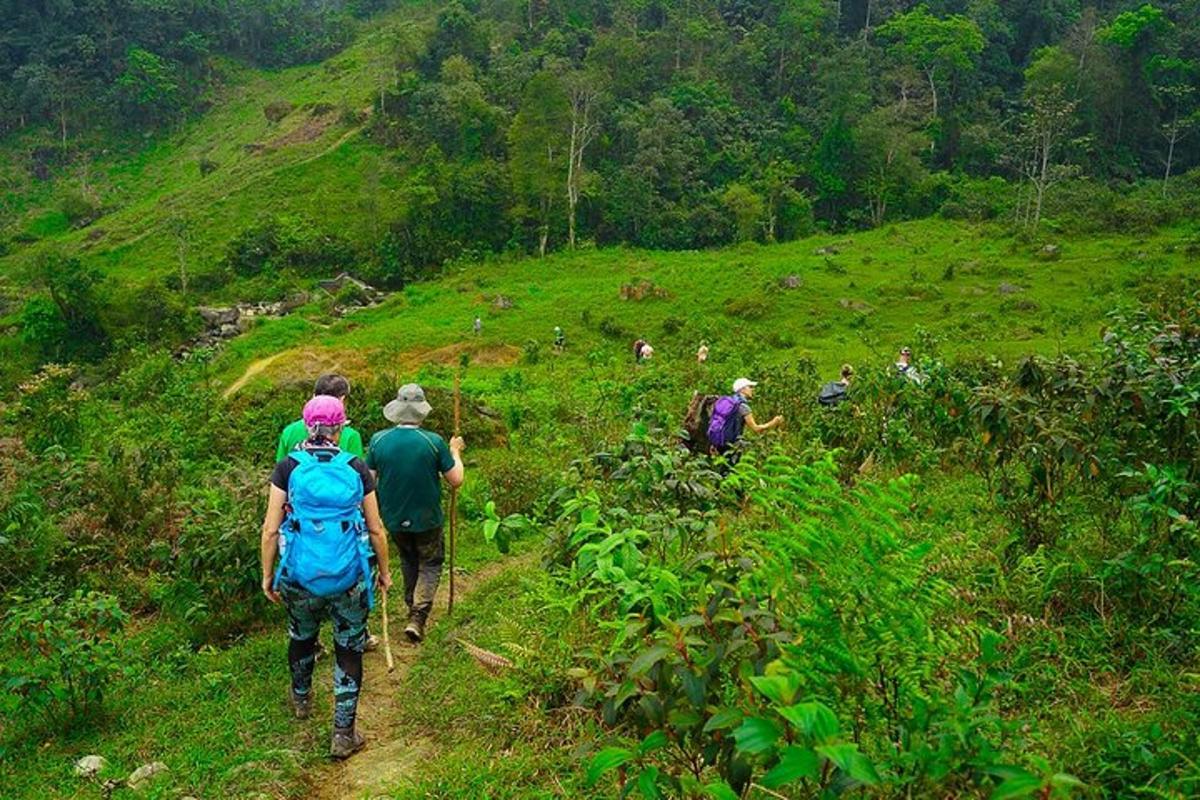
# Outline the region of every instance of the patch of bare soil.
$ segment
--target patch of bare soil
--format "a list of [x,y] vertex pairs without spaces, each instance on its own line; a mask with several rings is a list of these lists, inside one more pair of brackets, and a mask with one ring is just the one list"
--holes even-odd
[[275,151],[287,147],[311,142],[320,138],[337,120],[337,114],[330,113],[324,115],[307,117],[295,127],[268,142],[264,148],[268,151]]

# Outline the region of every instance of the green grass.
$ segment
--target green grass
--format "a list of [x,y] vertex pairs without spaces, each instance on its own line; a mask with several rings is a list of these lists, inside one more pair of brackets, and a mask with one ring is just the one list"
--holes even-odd
[[[1049,353],[1092,346],[1108,310],[1130,303],[1132,295],[1188,268],[1180,246],[1192,232],[1172,229],[1145,238],[1119,237],[1062,239],[1060,260],[1040,260],[1040,243],[1027,244],[990,227],[926,220],[848,236],[822,236],[775,246],[747,245],[713,252],[657,253],[618,248],[555,254],[542,260],[503,261],[453,270],[440,282],[412,286],[383,305],[326,326],[328,320],[291,318],[266,323],[232,344],[218,361],[218,373],[231,382],[254,360],[297,345],[363,356],[374,372],[409,356],[461,341],[474,350],[540,343],[547,357],[554,324],[565,327],[569,345],[565,359],[543,358],[542,371],[561,361],[576,365],[594,350],[611,359],[625,359],[634,336],[644,336],[656,346],[656,370],[663,361],[691,363],[701,338],[712,345],[712,372],[724,377],[749,366],[743,350],[771,350],[771,360],[811,359],[826,373],[842,362],[887,364],[903,343],[918,347],[925,337],[945,356],[987,356],[1010,360],[1028,352]],[[621,285],[646,279],[670,293],[666,299],[620,300]],[[802,280],[799,289],[781,289],[779,280],[793,274]],[[483,334],[475,340],[469,329],[476,314],[484,318]],[[625,332],[613,338],[600,331],[605,319]],[[500,311],[493,302],[500,294],[513,300],[514,308]],[[837,246],[837,256],[817,255],[819,249]]]
[[[85,755],[100,754],[110,762],[100,779],[122,779],[145,762],[162,761],[171,771],[140,797],[175,798],[180,796],[301,798],[309,796],[308,775],[328,762],[330,661],[319,661],[315,678],[318,700],[312,719],[300,723],[292,718],[286,699],[289,679],[286,658],[285,616],[280,608],[274,608],[262,627],[227,647],[191,650],[171,624],[156,620],[142,620],[127,649],[131,674],[120,681],[108,699],[106,717],[91,726],[61,737],[48,730],[12,742],[0,727],[0,784],[4,798],[103,798],[99,784],[85,782],[71,774],[75,760]],[[446,669],[464,676],[477,669],[448,638],[450,623],[443,623],[433,630],[428,657],[435,671]],[[459,545],[459,566],[471,571],[498,557],[493,546],[483,541],[477,526],[465,526]],[[456,610],[456,620],[471,626],[479,614],[498,614],[509,592],[502,586],[482,590],[479,601],[469,596]],[[428,682],[406,682],[407,707],[429,702]],[[113,797],[140,796],[121,789]],[[470,694],[470,684],[462,685],[459,693]],[[383,658],[381,651],[366,658]]]

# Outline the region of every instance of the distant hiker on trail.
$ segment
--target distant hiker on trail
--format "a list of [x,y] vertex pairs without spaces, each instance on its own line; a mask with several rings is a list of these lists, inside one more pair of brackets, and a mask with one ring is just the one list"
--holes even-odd
[[706,342],[701,342],[701,343],[697,351],[697,363],[703,364],[707,362],[709,354],[709,348]]
[[654,351],[653,347],[649,343],[643,339],[639,338],[633,343],[633,352],[636,363],[641,363],[646,360],[652,358]]
[[421,425],[432,409],[420,385],[408,384],[400,388],[396,398],[385,406],[383,414],[395,427],[379,432],[371,440],[366,463],[377,477],[382,517],[398,550],[409,616],[405,634],[414,644],[422,640],[440,579],[445,552],[444,523],[439,479],[443,479],[452,487],[460,487],[465,479],[461,454],[465,446],[461,437],[453,437],[448,445],[438,434],[423,429]]
[[338,447],[347,422],[343,402],[337,397],[320,395],[307,402],[302,417],[309,436],[277,463],[271,475],[269,501],[261,536],[262,591],[270,601],[285,604],[288,617],[288,660],[291,673],[291,702],[296,718],[303,719],[311,715],[313,674],[321,622],[329,618],[334,632],[334,724],[329,751],[333,758],[345,758],[365,746],[365,737],[356,730],[356,711],[363,678],[363,653],[367,639],[366,622],[373,599],[370,558],[376,559],[379,589],[385,593],[391,586],[387,540],[375,493],[375,480],[363,460]]
[[920,373],[912,363],[912,352],[910,348],[906,346],[900,350],[895,366],[896,373],[900,376],[919,385],[924,382],[925,376]]
[[563,330],[560,326],[555,326],[554,331],[554,340],[553,342],[555,350],[561,352],[565,347],[565,334]]
[[844,363],[841,368],[840,379],[826,384],[822,387],[817,400],[821,405],[831,407],[837,405],[848,397],[848,389],[854,374],[852,366]]
[[[297,419],[284,428],[279,437],[275,457],[276,462],[281,461],[293,450],[307,440],[308,432],[303,419]],[[333,396],[345,403],[350,393],[350,384],[347,378],[339,374],[324,374],[319,377],[314,385],[313,396]],[[341,433],[341,449],[360,457],[364,456],[362,436],[353,428],[346,424]]]
[[473,323],[473,329],[475,335],[480,335],[482,330],[482,321],[480,317],[476,316]]
[[759,424],[755,420],[748,401],[752,399],[757,383],[746,378],[738,378],[733,384],[733,395],[720,397],[714,405],[708,428],[708,440],[714,452],[723,455],[728,453],[741,437],[746,426],[757,433],[765,432],[777,427],[783,422],[783,417],[778,415],[765,424]]

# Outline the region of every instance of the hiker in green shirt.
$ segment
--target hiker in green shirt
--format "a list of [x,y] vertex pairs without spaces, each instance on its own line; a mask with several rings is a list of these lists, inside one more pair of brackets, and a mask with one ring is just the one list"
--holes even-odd
[[[297,419],[284,428],[279,437],[275,461],[281,461],[309,437],[303,419]],[[318,378],[314,386],[313,397],[325,395],[337,397],[345,403],[350,393],[350,385],[348,379],[338,374],[325,374]],[[346,426],[343,430],[340,442],[341,449],[361,458],[364,454],[361,434],[352,427]]]
[[420,385],[408,384],[400,388],[396,398],[384,408],[384,416],[396,426],[380,432],[371,438],[366,464],[377,476],[381,514],[398,552],[409,614],[405,635],[414,643],[421,642],[440,579],[445,549],[440,480],[444,479],[453,489],[461,486],[465,477],[461,453],[465,446],[461,437],[453,437],[449,443],[436,433],[423,429],[421,425],[432,409]]
[[[301,417],[286,426],[279,436],[275,458],[276,464],[287,458],[288,454],[300,447],[309,437],[309,430]],[[321,375],[314,384],[313,397],[333,396],[345,403],[350,393],[350,382],[344,375],[330,373]],[[365,456],[360,432],[346,424],[342,429],[339,444],[340,449],[361,458]],[[368,633],[365,649],[369,653],[376,650],[379,642],[378,637]],[[324,653],[324,647],[318,641],[317,648],[318,657]]]

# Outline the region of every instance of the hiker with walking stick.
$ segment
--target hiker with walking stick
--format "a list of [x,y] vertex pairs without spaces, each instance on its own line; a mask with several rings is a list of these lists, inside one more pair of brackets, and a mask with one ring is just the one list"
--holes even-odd
[[465,479],[462,452],[465,446],[461,437],[453,436],[448,445],[442,436],[420,427],[432,409],[420,385],[408,384],[400,388],[396,398],[385,406],[383,414],[395,427],[377,433],[370,441],[366,463],[376,476],[382,517],[399,555],[408,611],[407,638],[416,644],[424,638],[426,624],[437,590],[445,557],[444,516],[442,511],[440,478],[453,489],[460,487]]
[[374,598],[370,561],[373,555],[377,563],[379,591],[385,595],[391,584],[386,531],[380,517],[374,477],[361,459],[338,446],[347,421],[341,398],[321,394],[305,404],[302,417],[309,437],[277,463],[270,477],[269,500],[261,537],[262,591],[270,601],[285,604],[288,618],[288,659],[291,672],[291,701],[295,717],[302,719],[311,715],[313,675],[320,624],[328,618],[334,633],[334,725],[329,753],[336,758],[345,758],[365,746],[365,737],[356,730],[356,711],[363,678],[363,653],[367,639],[366,622]]

